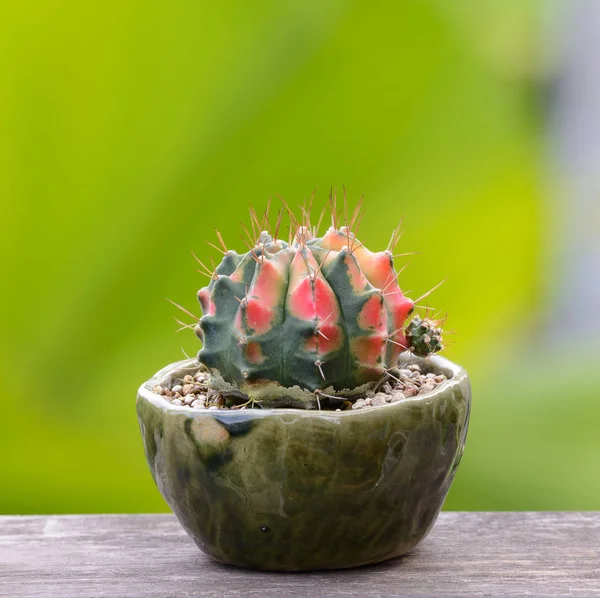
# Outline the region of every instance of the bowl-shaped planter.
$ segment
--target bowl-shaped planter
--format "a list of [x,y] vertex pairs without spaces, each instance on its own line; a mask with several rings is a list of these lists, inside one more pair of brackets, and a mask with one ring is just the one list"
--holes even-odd
[[413,357],[428,370],[444,374],[450,379],[428,394],[377,407],[339,412],[292,409],[205,410],[172,405],[151,389],[198,369],[193,359],[168,366],[139,389],[137,408],[148,464],[161,493],[183,526],[204,552],[220,562],[269,570],[299,570],[344,568],[373,563],[404,554],[424,538],[438,516],[464,450],[470,407],[470,386],[465,370],[440,357],[432,357],[427,362]]

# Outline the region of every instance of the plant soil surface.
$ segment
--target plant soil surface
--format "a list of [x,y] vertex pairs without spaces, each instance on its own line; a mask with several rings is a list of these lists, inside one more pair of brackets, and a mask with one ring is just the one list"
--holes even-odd
[[[378,392],[369,391],[362,397],[349,399],[341,396],[326,401],[321,400],[322,409],[338,411],[353,410],[375,407],[404,400],[408,398],[429,393],[448,379],[445,375],[431,372],[424,373],[418,364],[411,364],[389,373],[389,380],[380,387]],[[224,396],[219,392],[210,389],[207,385],[210,375],[202,369],[193,374],[188,374],[180,379],[175,379],[168,383],[155,386],[152,390],[174,405],[188,407],[192,409],[233,409],[262,408],[258,402],[246,401],[238,397]]]

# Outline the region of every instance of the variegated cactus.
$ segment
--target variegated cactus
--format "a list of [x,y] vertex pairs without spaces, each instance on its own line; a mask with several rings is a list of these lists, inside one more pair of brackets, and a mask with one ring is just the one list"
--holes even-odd
[[197,359],[211,371],[211,387],[224,393],[247,397],[266,406],[312,406],[321,398],[356,395],[376,386],[396,367],[401,353],[410,349],[422,356],[442,349],[439,330],[429,338],[422,328],[428,324],[415,318],[405,330],[406,319],[415,310],[413,301],[404,296],[398,284],[391,250],[397,239],[397,229],[386,251],[372,252],[360,243],[351,229],[360,219],[358,208],[346,225],[337,227],[336,207],[332,205],[332,227],[321,238],[307,215],[299,222],[291,217],[293,236],[287,242],[278,238],[283,208],[279,213],[274,233],[260,230],[268,223],[268,217],[260,221],[252,211],[255,241],[249,232],[249,251],[243,254],[228,250],[222,242],[224,258],[211,275],[210,284],[197,292],[203,314],[195,329],[203,344]]

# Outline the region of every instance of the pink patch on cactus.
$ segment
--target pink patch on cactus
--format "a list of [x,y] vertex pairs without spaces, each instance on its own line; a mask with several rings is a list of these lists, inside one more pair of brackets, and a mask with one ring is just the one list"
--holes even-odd
[[390,315],[390,325],[391,327],[390,332],[403,328],[407,318],[414,305],[413,301],[405,297],[400,293],[396,294],[385,296],[385,305],[387,310]]
[[216,311],[216,307],[214,303],[211,299],[210,291],[207,286],[198,291],[198,298],[200,302],[201,308],[204,315],[215,315]]
[[343,247],[348,245],[348,236],[338,230],[334,230],[330,228],[322,238],[319,243],[319,245],[327,250],[340,251]]
[[229,277],[232,282],[238,283],[242,283],[244,280],[244,276],[247,265],[249,260],[253,259],[250,254],[246,254],[242,260],[239,263],[234,271]]
[[397,276],[393,265],[393,261],[390,255],[384,252],[372,252],[363,246],[356,248],[353,252],[365,276],[374,287],[378,288],[382,288]]
[[[285,279],[280,270],[269,261],[265,262],[257,266],[254,280],[248,292],[247,299],[248,305],[253,304],[252,310],[254,310],[252,317],[256,319],[256,323],[258,327],[250,326],[256,330],[267,330],[274,324],[275,310],[284,301],[286,288]],[[269,312],[269,317],[264,316],[264,322],[262,316],[256,313],[256,305],[259,305]],[[247,315],[248,321],[250,321],[250,315]]]
[[340,315],[340,310],[337,298],[336,297],[328,282],[322,277],[318,277],[315,281],[314,286],[314,290],[317,314],[316,313],[318,320],[337,321]]
[[358,294],[364,292],[370,284],[362,272],[354,256],[350,254],[344,254],[344,262],[347,266],[350,283],[354,292]]
[[413,301],[405,297],[401,294],[386,296],[386,306],[390,319],[390,333],[395,332],[391,337],[393,341],[390,354],[392,362],[396,361],[400,353],[408,349],[407,342],[404,336],[403,330],[405,322],[408,317],[409,313],[413,307]]
[[408,342],[403,332],[400,332],[393,336],[393,340],[401,346],[395,345],[393,346],[397,351],[396,358],[401,353],[409,349]]
[[373,286],[383,289],[385,307],[389,315],[390,322],[389,332],[398,331],[391,337],[395,344],[391,352],[392,361],[397,359],[398,355],[406,349],[398,345],[406,346],[406,341],[401,331],[413,306],[413,302],[404,296],[397,281],[397,274],[393,266],[393,261],[390,255],[385,252],[374,253],[363,247],[359,247],[355,252],[356,257],[366,277]]
[[314,298],[312,284],[309,278],[305,278],[296,285],[289,293],[287,307],[291,315],[301,320],[309,321],[315,319],[317,311]]
[[244,351],[246,360],[251,364],[255,365],[259,365],[263,363],[266,359],[262,351],[261,345],[257,342],[247,342],[247,344]]
[[331,353],[339,350],[343,343],[343,334],[341,328],[335,325],[329,325],[325,324],[319,328],[321,334],[317,333],[313,336],[307,338],[304,345],[307,352],[313,353],[319,357],[324,357]]
[[287,281],[287,265],[284,260],[267,260],[257,265],[256,270],[255,278],[249,291],[249,295],[258,299],[270,305],[276,305],[282,301],[285,284]]
[[321,335],[319,335],[319,352],[321,356],[325,356],[333,352],[337,351],[342,347],[344,338],[342,330],[339,326],[332,324],[325,324],[320,327]]
[[273,308],[271,306],[263,304],[260,300],[248,297],[245,312],[246,327],[256,335],[261,335],[266,333],[272,328],[275,315]]
[[386,343],[385,336],[380,334],[376,334],[369,336],[361,336],[350,340],[350,350],[360,364],[363,366],[383,369],[383,360],[382,358],[385,353],[385,347]]
[[381,330],[387,322],[387,315],[384,309],[382,296],[378,294],[373,294],[367,300],[363,306],[358,316],[358,324],[361,329],[366,330]]
[[316,316],[316,324],[321,332],[319,354],[324,355],[334,351],[339,350],[343,343],[343,333],[341,328],[338,323],[341,317],[340,307],[337,298],[328,283],[324,278],[319,277],[315,281],[314,289],[317,313]]
[[318,269],[318,265],[314,257],[310,251],[296,252],[290,266],[290,273],[287,304],[287,309],[291,315],[299,319],[307,321],[314,320],[317,316],[317,307],[315,299],[315,293],[311,276]]

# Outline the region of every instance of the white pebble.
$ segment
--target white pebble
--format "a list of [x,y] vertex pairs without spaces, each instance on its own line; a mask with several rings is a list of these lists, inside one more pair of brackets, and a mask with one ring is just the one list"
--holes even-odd
[[373,406],[381,406],[386,404],[387,402],[387,394],[385,393],[377,393],[375,397],[373,398],[372,403]]

